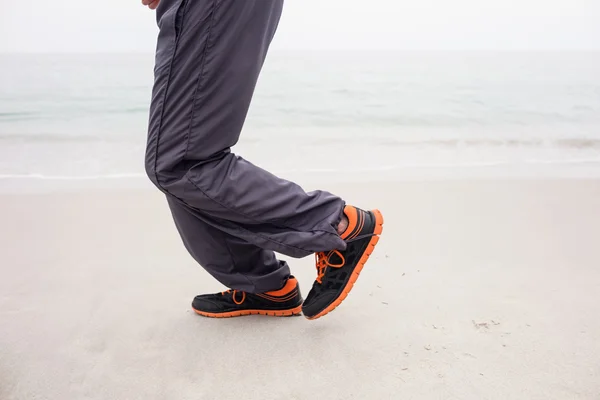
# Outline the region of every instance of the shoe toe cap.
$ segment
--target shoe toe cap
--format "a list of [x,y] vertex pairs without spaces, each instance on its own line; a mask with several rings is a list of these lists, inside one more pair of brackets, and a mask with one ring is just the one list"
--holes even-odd
[[334,302],[338,295],[336,291],[332,291],[324,290],[326,291],[315,292],[311,291],[305,300],[303,306],[302,310],[304,315],[309,318],[316,315],[328,307],[332,303]]
[[202,296],[196,296],[192,302],[192,306],[195,310],[205,312],[211,312],[211,313],[223,311],[223,307],[219,304],[201,295]]

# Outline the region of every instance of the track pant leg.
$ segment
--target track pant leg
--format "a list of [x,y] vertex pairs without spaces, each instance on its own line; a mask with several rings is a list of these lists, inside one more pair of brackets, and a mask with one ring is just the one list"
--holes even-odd
[[290,274],[290,269],[286,262],[278,260],[273,251],[262,249],[234,236],[227,234],[195,217],[188,208],[172,198],[167,199],[177,228],[183,240],[185,246],[194,259],[217,280],[229,288],[254,293],[260,293],[281,288],[285,283]]
[[274,251],[294,257],[303,257],[318,251],[345,249],[345,244],[336,231],[344,206],[343,199],[324,191],[306,192],[295,183],[281,179],[232,153],[230,148],[237,143],[263,62],[278,24],[283,4],[283,0],[162,0],[157,13],[160,30],[156,54],[155,79],[150,115],[146,160],[146,170],[150,179],[169,197],[169,202],[176,202],[190,213],[176,217],[184,241],[200,261],[218,264],[201,256],[206,250],[202,241],[207,240],[205,226],[199,223],[195,229],[193,221],[199,220],[226,235],[237,238],[262,249]]

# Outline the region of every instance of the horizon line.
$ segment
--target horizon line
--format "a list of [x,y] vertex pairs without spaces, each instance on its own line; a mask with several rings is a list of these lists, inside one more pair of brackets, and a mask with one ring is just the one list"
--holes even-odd
[[[428,49],[376,48],[357,48],[353,49],[341,48],[295,48],[291,49],[271,48],[268,53],[301,52],[383,52],[396,53],[400,52],[409,53],[422,53],[426,52],[430,53],[434,52],[441,53],[559,53],[568,52],[566,53],[600,52],[600,48],[578,49],[569,48],[561,49],[545,49],[541,48],[523,49],[439,49],[432,48]],[[129,50],[121,50],[81,51],[77,50],[63,51],[65,50],[49,51],[45,50],[37,51],[26,50],[24,51],[0,50],[0,55],[88,55],[117,54],[146,55],[153,55],[155,51]]]

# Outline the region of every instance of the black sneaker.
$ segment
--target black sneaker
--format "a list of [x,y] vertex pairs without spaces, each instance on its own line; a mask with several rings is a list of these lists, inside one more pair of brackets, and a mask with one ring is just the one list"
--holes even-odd
[[274,316],[288,316],[299,315],[302,310],[302,299],[298,283],[295,277],[291,276],[282,289],[268,292],[255,294],[234,290],[229,290],[221,293],[201,295],[195,297],[192,303],[192,307],[197,314],[207,317],[219,318],[234,317],[256,314]]
[[318,276],[303,305],[302,310],[305,317],[312,320],[325,315],[339,306],[349,293],[378,241],[383,229],[383,217],[380,210],[366,211],[350,206],[346,206],[344,212],[349,222],[348,227],[341,237],[347,242],[347,248],[343,251],[334,250],[316,254]]

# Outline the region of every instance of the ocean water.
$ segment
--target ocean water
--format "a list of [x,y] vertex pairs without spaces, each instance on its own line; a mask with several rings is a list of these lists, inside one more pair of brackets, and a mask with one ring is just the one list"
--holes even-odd
[[[412,173],[434,168],[450,171],[481,171],[493,166],[516,172],[551,168],[558,172],[576,166],[595,176],[600,174],[600,52],[521,53],[298,52],[272,52],[264,67],[240,142],[233,150],[250,161],[280,174],[325,174],[344,176],[349,173],[392,174]],[[23,55],[0,54],[0,185],[10,180],[82,180],[104,178],[144,177],[143,160],[152,77],[153,54]]]

